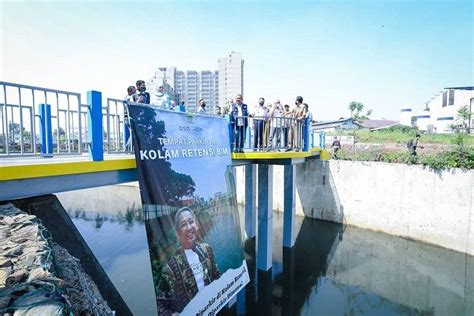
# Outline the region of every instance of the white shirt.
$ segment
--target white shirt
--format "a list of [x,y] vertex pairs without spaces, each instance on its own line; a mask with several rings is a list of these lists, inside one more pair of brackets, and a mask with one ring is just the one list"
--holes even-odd
[[244,119],[242,117],[243,115],[242,106],[236,103],[237,109],[238,109],[237,114],[238,118],[237,119],[237,126],[244,126]]
[[198,289],[199,290],[200,290],[205,287],[204,278],[204,271],[203,266],[199,260],[199,258],[197,254],[191,249],[184,249],[185,254],[189,265],[193,273]]
[[255,110],[255,119],[258,120],[262,120],[266,117],[267,113],[264,108],[263,106],[259,105],[258,104]]

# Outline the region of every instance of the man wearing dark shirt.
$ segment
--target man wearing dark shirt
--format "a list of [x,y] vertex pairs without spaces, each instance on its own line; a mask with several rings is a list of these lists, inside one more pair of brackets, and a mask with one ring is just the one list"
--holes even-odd
[[341,144],[339,140],[335,137],[333,142],[331,146],[331,148],[333,151],[333,157],[337,159],[337,152],[340,148],[341,150]]
[[416,134],[416,135],[415,139],[410,140],[407,145],[410,155],[413,155],[411,156],[416,157],[417,155],[417,151],[416,153],[417,147],[423,149],[423,147],[419,145],[420,134]]
[[137,95],[137,99],[134,101],[138,103],[150,104],[150,95],[147,91],[146,93],[146,88],[145,81],[141,80],[137,80],[139,81],[136,81]]

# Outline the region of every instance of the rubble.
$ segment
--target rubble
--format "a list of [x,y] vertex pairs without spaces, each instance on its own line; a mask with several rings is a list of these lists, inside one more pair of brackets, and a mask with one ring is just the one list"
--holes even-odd
[[18,209],[11,204],[0,205],[0,315],[82,315],[86,314],[97,315],[112,315],[113,313],[101,295],[95,284],[82,268],[79,260],[68,253],[68,251],[52,241],[49,233],[37,218]]

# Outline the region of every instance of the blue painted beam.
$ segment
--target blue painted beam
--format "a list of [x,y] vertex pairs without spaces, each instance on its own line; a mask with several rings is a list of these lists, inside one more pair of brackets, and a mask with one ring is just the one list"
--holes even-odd
[[272,232],[273,224],[272,226],[273,188],[273,166],[264,164],[258,166],[258,217],[257,260],[257,269],[267,271],[272,268]]
[[253,164],[248,165],[244,166],[245,170],[245,230],[248,238],[254,238],[256,235],[256,170],[257,166]]
[[41,195],[50,194],[88,188],[138,181],[136,169],[127,169],[123,170],[119,170],[67,175],[15,180],[0,181],[0,201],[9,200]]
[[53,140],[51,120],[51,104],[39,104],[40,126],[40,133],[41,155],[43,157],[53,157]]
[[296,185],[295,176],[296,172],[295,171],[296,165],[284,165],[284,212],[283,235],[283,247],[293,247],[295,243],[295,197],[296,199],[295,186]]
[[102,96],[101,92],[97,91],[88,91],[87,94],[88,110],[87,114],[88,122],[88,129],[89,155],[91,160],[96,161],[103,161],[103,135],[102,112]]

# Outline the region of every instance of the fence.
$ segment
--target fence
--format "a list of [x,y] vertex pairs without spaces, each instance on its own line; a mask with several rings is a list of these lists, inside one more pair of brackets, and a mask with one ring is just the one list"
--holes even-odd
[[[102,106],[102,93],[90,90],[87,94],[87,102],[83,103],[80,93],[25,85],[0,81],[0,112],[0,157],[40,155],[46,157],[61,155],[80,155],[88,151],[93,160],[103,160],[103,153],[130,153],[132,149],[129,140],[131,135],[129,128],[125,121],[125,108],[122,100],[110,98]],[[289,117],[235,117],[228,114],[230,145],[234,151],[305,151],[317,144],[317,138],[310,130],[309,119],[300,120]],[[324,137],[319,137],[319,145],[324,144]],[[184,107],[179,107],[179,111],[185,111]]]
[[[44,149],[45,153],[69,154],[82,152],[85,148],[83,142],[87,128],[84,124],[86,112],[79,93],[31,86],[5,82],[0,82],[0,93],[3,101],[0,105],[0,155],[36,155]],[[42,129],[49,132],[41,132]]]
[[[92,105],[90,101],[84,104],[80,93],[39,87],[0,81],[0,132],[0,156],[22,156],[39,155],[43,156],[81,154],[91,149],[90,127],[92,116]],[[124,109],[122,100],[108,98],[105,106],[100,105],[103,125],[101,135],[94,135],[101,138],[102,150],[108,153],[123,153],[131,150],[126,147],[126,142],[130,134],[124,123]]]
[[234,152],[254,151],[293,151],[307,150],[310,146],[309,119],[299,119],[288,117],[267,117],[251,116],[247,117],[239,116],[235,117],[229,116],[229,128],[232,147]]

